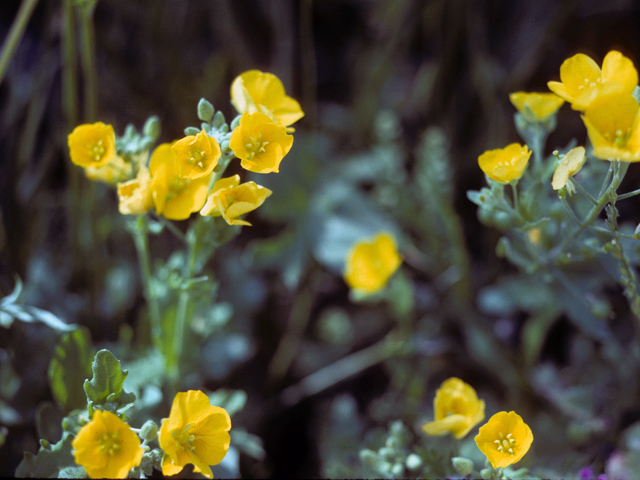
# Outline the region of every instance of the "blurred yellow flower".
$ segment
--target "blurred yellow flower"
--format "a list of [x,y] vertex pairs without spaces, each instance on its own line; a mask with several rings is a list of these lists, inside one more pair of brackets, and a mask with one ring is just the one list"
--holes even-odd
[[624,93],[631,94],[638,84],[638,74],[630,59],[623,56],[620,52],[610,51],[603,60],[602,71],[591,58],[583,54],[578,54],[564,61],[560,68],[560,76],[561,82],[552,81],[548,82],[549,89],[572,104],[572,109],[582,111],[588,108],[598,97],[614,93]]
[[181,177],[178,172],[176,157],[170,144],[165,143],[157,146],[151,157],[149,168],[152,177],[151,184],[152,197],[157,213],[169,219],[176,220],[182,220],[188,218],[192,212],[197,212],[205,205],[210,175],[194,179]]
[[130,470],[141,463],[144,450],[138,437],[131,428],[116,415],[108,411],[96,410],[91,421],[82,427],[72,442],[74,458],[77,464],[83,466],[90,478],[126,478]]
[[175,142],[171,147],[176,157],[177,173],[182,177],[194,179],[203,177],[211,173],[216,166],[221,155],[221,149],[216,139],[207,135],[203,129],[201,132],[194,136],[188,136]]
[[239,125],[232,133],[229,145],[237,157],[241,159],[241,166],[247,170],[257,173],[265,173],[278,172],[280,163],[285,155],[290,151],[293,141],[293,136],[286,133],[286,129],[262,113],[244,113],[241,118]]
[[618,159],[623,161],[632,162],[640,161],[640,108],[635,98],[630,93],[620,93],[604,96],[587,109],[582,117],[587,129],[588,135],[593,146],[593,155],[604,160],[611,160]]
[[484,152],[478,159],[479,166],[488,177],[500,183],[508,183],[521,177],[527,165],[531,152],[526,145],[522,146],[514,142],[503,149],[497,149]]
[[509,95],[510,101],[524,116],[528,120],[532,122],[543,122],[560,108],[565,100],[552,93],[538,93],[514,92]]
[[474,438],[478,447],[485,455],[494,468],[505,467],[517,462],[527,453],[533,441],[533,435],[531,430],[524,422],[520,416],[513,411],[506,413],[505,411],[494,414],[484,426],[480,427],[478,435]]
[[101,181],[108,184],[115,184],[127,180],[132,177],[133,170],[133,166],[131,163],[127,162],[120,156],[116,155],[109,163],[99,167],[91,166],[86,167],[84,171],[87,178],[93,181]]
[[119,183],[117,187],[117,192],[119,200],[119,212],[122,214],[129,214],[138,215],[143,214],[150,210],[153,205],[153,201],[151,183],[151,176],[147,167],[141,166],[136,178],[124,183]]
[[99,167],[107,164],[113,160],[116,154],[115,142],[116,142],[113,126],[98,122],[93,124],[84,124],[76,127],[71,134],[68,135],[68,144],[70,151],[70,158],[73,163],[82,167]]
[[424,424],[421,428],[427,435],[442,435],[450,432],[455,438],[462,438],[477,424],[484,419],[485,402],[478,399],[476,392],[472,387],[458,378],[454,377],[445,380],[436,392],[434,403],[434,411],[435,421]]
[[235,78],[231,87],[231,99],[233,105],[240,114],[260,112],[268,116],[274,121],[285,127],[289,126],[304,116],[299,103],[291,97],[286,96],[284,86],[277,76],[256,70],[249,70]]
[[258,208],[272,193],[272,191],[253,182],[248,182],[241,184],[239,174],[232,177],[226,178],[220,180],[215,183],[211,192],[208,196],[207,201],[200,212],[203,215],[218,216],[222,215],[225,221],[230,225],[245,225],[250,226],[250,223],[239,218],[242,215]]
[[554,190],[558,190],[565,186],[569,180],[569,178],[577,173],[582,167],[586,160],[585,151],[584,147],[579,146],[572,149],[562,158],[555,171],[552,180],[552,186]]
[[402,257],[398,254],[395,240],[390,232],[382,232],[370,240],[362,240],[355,243],[351,248],[347,256],[344,278],[349,287],[367,295],[375,293],[385,287],[389,279],[398,268],[402,261]]
[[173,475],[179,473],[186,464],[193,463],[195,472],[200,472],[209,479],[214,478],[210,466],[221,462],[229,449],[231,421],[228,413],[223,408],[210,405],[207,395],[201,391],[179,392],[174,399],[169,418],[163,419],[159,434],[159,440],[160,448],[165,452],[162,465],[162,475]]

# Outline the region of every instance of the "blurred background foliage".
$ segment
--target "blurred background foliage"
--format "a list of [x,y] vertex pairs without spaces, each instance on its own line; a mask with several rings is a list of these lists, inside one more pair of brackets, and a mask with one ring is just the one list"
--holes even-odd
[[[382,437],[392,419],[414,426],[430,418],[433,392],[446,377],[458,376],[474,386],[490,411],[517,410],[534,429],[537,466],[575,472],[588,463],[603,471],[605,461],[640,435],[620,433],[640,419],[638,360],[627,356],[623,343],[594,338],[556,311],[546,313],[523,301],[536,287],[511,279],[517,269],[494,255],[499,233],[480,224],[465,192],[485,184],[476,159],[481,152],[518,141],[508,92],[547,91],[546,81],[558,79],[561,61],[580,51],[600,61],[609,50],[617,49],[640,66],[640,7],[632,0],[506,1],[424,0],[218,0],[214,1],[100,0],[92,12],[94,31],[84,31],[72,0],[39,1],[0,86],[0,294],[10,294],[17,274],[25,283],[21,301],[86,327],[94,345],[116,344],[119,358],[144,373],[145,365],[134,362],[150,343],[143,319],[145,307],[133,245],[112,189],[87,181],[68,159],[66,137],[76,124],[101,120],[121,134],[129,122],[140,128],[151,114],[160,117],[163,143],[182,137],[184,127],[197,124],[194,107],[202,96],[232,119],[228,88],[235,76],[251,68],[275,73],[307,114],[296,126],[295,144],[278,174],[251,177],[275,192],[237,237],[222,248],[211,268],[220,282],[217,308],[193,327],[204,338],[198,366],[184,384],[246,391],[247,405],[233,423],[262,438],[266,455],[242,453],[238,464],[242,476],[362,476],[357,451]],[[54,433],[35,430],[34,419],[55,414],[46,373],[59,336],[44,325],[17,323],[0,330],[0,423],[6,438],[0,449],[0,475],[11,476],[25,451],[36,451],[38,439]],[[341,276],[345,253],[353,241],[383,229],[396,233],[405,262],[386,302],[353,303]],[[546,153],[575,139],[583,145],[587,136],[578,116],[566,106],[558,113],[559,129],[550,136]],[[618,315],[610,322],[615,338],[628,338],[632,329],[621,290],[610,284],[604,291]],[[0,37],[5,39],[21,3],[13,0],[0,3]],[[166,260],[177,245],[171,235],[158,235],[150,239],[153,255]],[[83,38],[94,38],[95,66],[82,63]],[[410,348],[388,347],[384,339],[397,326]],[[637,219],[634,201],[619,206],[623,217]],[[640,171],[632,167],[622,188],[640,183]],[[522,329],[533,315],[545,317],[528,328],[524,347]],[[512,299],[496,309],[490,295]]]

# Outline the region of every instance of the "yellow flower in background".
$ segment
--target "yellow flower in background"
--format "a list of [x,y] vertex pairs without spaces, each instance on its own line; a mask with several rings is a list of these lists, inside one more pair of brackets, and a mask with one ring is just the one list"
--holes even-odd
[[127,182],[119,183],[117,187],[117,192],[119,200],[119,212],[122,214],[131,214],[138,215],[143,214],[150,210],[153,205],[153,201],[151,183],[151,176],[147,167],[142,166],[138,172],[137,177]]
[[231,86],[231,102],[240,114],[260,112],[268,116],[274,121],[285,127],[289,126],[304,116],[299,103],[291,97],[286,96],[284,86],[277,76],[256,70],[250,70],[236,77]]
[[527,145],[523,146],[514,142],[503,149],[497,149],[484,152],[478,159],[479,166],[486,175],[493,180],[502,183],[508,183],[521,177],[528,163],[531,153]]
[[528,120],[532,122],[542,122],[546,120],[560,108],[565,100],[552,93],[537,93],[515,92],[509,95],[510,101],[524,116]]
[[185,465],[190,463],[194,465],[194,471],[199,472],[209,479],[214,478],[210,466],[221,462],[229,449],[231,421],[228,413],[223,408],[210,405],[207,395],[201,391],[179,392],[174,399],[170,413],[169,418],[163,419],[159,434],[159,441],[160,447],[165,453],[162,465],[162,475],[173,475],[179,473]]
[[246,114],[241,117],[239,125],[232,133],[229,145],[237,157],[241,159],[241,166],[247,170],[257,173],[266,173],[279,172],[279,165],[286,154],[290,151],[293,141],[293,136],[287,134],[284,127],[274,122],[267,116],[260,113]]
[[548,82],[549,89],[559,96],[571,103],[573,109],[582,111],[586,109],[599,97],[613,93],[624,93],[631,94],[638,84],[638,74],[630,59],[623,56],[620,52],[610,51],[603,60],[602,70],[591,58],[583,54],[578,54],[564,61],[560,68],[560,76],[561,82],[552,81]]
[[83,466],[90,478],[126,478],[132,468],[140,464],[144,451],[139,438],[129,426],[117,416],[111,412],[96,410],[91,421],[81,428],[72,443],[74,457],[77,464]]
[[476,392],[472,387],[458,378],[454,377],[445,380],[436,392],[434,403],[434,421],[424,424],[421,428],[427,435],[442,435],[448,433],[459,439],[463,437],[477,424],[484,419],[485,402],[478,399]]
[[166,218],[174,220],[182,220],[188,218],[192,212],[197,212],[205,205],[210,176],[193,179],[179,176],[175,153],[171,148],[171,144],[166,143],[158,146],[154,151],[151,157],[149,168],[152,177],[151,184],[152,197],[157,213],[162,215]]
[[216,139],[207,135],[203,129],[201,132],[194,136],[188,136],[175,142],[171,148],[175,154],[178,174],[182,177],[194,179],[203,177],[211,173],[216,166],[221,155],[221,149]]
[[398,254],[395,240],[389,232],[382,232],[370,240],[357,241],[351,248],[347,256],[344,278],[349,287],[365,294],[373,294],[385,287],[389,279],[398,268],[402,261],[402,257]]
[[108,184],[115,184],[130,179],[133,173],[133,166],[131,163],[127,162],[121,157],[116,155],[109,163],[99,167],[89,166],[84,169],[87,178],[93,181],[101,181]]
[[266,198],[272,194],[272,191],[253,182],[248,182],[241,184],[239,174],[232,177],[226,178],[220,180],[215,183],[211,192],[208,196],[207,201],[200,212],[203,215],[219,216],[222,215],[225,221],[230,225],[245,225],[250,226],[250,223],[239,218],[242,215],[256,209],[263,204]]
[[593,155],[604,160],[613,160],[618,159],[623,161],[632,162],[640,161],[640,107],[634,97],[628,93],[620,93],[605,96],[586,109],[582,118],[586,126],[589,138],[594,148]]
[[552,186],[554,190],[558,190],[564,187],[568,182],[570,177],[576,174],[582,167],[586,160],[585,151],[584,147],[579,146],[572,149],[562,158],[555,171],[552,180]]
[[116,142],[113,126],[98,122],[93,124],[84,124],[76,127],[71,134],[68,135],[68,144],[70,151],[70,158],[73,163],[82,167],[99,167],[107,164],[113,160],[116,154],[115,142]]
[[524,422],[519,415],[512,411],[510,412],[499,412],[492,416],[487,423],[479,429],[479,434],[475,437],[475,441],[478,447],[485,455],[494,468],[505,467],[517,462],[527,453],[533,441],[533,435],[531,430]]

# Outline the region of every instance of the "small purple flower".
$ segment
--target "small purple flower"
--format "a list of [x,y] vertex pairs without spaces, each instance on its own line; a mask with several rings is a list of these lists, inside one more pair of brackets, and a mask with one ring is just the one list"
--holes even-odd
[[590,466],[586,466],[581,469],[579,473],[579,479],[582,480],[592,480],[593,476],[593,471]]
[[607,480],[607,475],[605,474],[600,474],[597,478],[597,480]]

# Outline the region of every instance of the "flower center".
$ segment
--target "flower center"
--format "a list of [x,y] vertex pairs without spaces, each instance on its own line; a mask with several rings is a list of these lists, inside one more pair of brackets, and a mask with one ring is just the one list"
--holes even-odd
[[176,448],[183,450],[188,450],[195,454],[193,442],[196,438],[196,436],[192,434],[189,434],[189,429],[191,428],[191,424],[189,424],[181,431],[174,431],[170,434],[174,437]]
[[516,443],[514,439],[511,438],[513,434],[509,433],[505,437],[501,431],[499,434],[500,439],[493,442],[497,444],[497,448],[499,452],[504,453],[506,452],[514,456],[514,447]]
[[604,134],[605,139],[612,143],[614,145],[619,148],[624,148],[627,142],[630,133],[630,129],[627,129],[624,131],[618,128],[615,132],[615,137],[608,133]]
[[248,151],[247,159],[249,160],[255,155],[260,152],[265,152],[265,147],[270,142],[262,141],[261,134],[260,134],[255,138],[250,136],[250,142],[244,145]]
[[99,162],[104,156],[106,152],[106,149],[103,144],[103,140],[99,140],[94,144],[86,144],[87,149],[89,150],[89,154],[95,162]]
[[596,79],[596,81],[594,82],[587,78],[585,78],[584,81],[584,85],[580,85],[578,86],[578,90],[583,91],[583,90],[592,88],[596,86],[596,83],[602,83],[602,79],[600,78]]
[[120,431],[115,431],[117,432],[106,433],[99,436],[98,444],[100,445],[100,451],[110,455],[120,452],[121,448],[120,446],[121,442],[119,438],[120,434]]
[[191,150],[191,154],[188,160],[188,163],[197,166],[201,169],[206,169],[206,164],[207,156],[205,151],[201,151],[194,147]]

